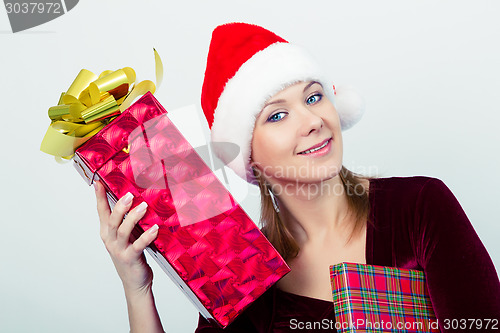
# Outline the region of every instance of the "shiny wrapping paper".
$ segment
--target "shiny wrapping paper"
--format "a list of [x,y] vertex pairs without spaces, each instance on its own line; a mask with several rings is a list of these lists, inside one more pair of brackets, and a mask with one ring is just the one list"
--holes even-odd
[[422,271],[390,267],[345,262],[330,266],[330,270],[337,331],[341,333],[355,332],[439,332],[437,322],[426,287],[425,276]]
[[134,195],[133,208],[145,200],[149,206],[134,232],[135,237],[155,224],[159,225],[158,237],[147,249],[168,275],[175,281],[191,300],[203,316],[218,323],[222,327],[226,327],[249,305],[290,270],[288,266],[257,227],[169,119],[165,110],[151,94],[147,93],[77,150],[74,157],[75,167],[89,184],[99,179],[106,188],[109,201],[113,204],[129,191]]

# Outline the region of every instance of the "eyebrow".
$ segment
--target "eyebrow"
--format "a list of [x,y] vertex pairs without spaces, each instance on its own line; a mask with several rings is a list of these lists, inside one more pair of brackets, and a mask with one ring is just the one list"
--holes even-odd
[[263,107],[262,110],[264,110],[267,106],[275,104],[277,104],[285,102],[287,102],[283,99],[279,99],[271,102],[266,103]]
[[[287,102],[283,99],[279,99],[274,101],[266,103],[262,108],[258,115],[259,116],[266,107],[270,105],[277,104],[285,102]],[[311,81],[304,87],[303,92],[304,92],[314,84],[318,84],[322,87],[321,83],[317,81]]]
[[317,81],[311,81],[308,85],[307,84],[303,90],[304,93],[309,87],[310,87],[314,84],[316,83],[320,85],[322,87],[321,83]]

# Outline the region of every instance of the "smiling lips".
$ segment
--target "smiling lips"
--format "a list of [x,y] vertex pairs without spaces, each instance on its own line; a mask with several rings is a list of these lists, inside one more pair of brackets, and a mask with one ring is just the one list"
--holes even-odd
[[320,143],[311,147],[304,151],[297,153],[299,154],[303,154],[303,155],[311,153],[319,150],[327,146],[331,139],[332,138],[328,138]]

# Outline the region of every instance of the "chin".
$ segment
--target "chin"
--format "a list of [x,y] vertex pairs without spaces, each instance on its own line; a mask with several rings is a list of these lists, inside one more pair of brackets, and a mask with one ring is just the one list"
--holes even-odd
[[340,165],[336,165],[331,167],[326,170],[325,168],[321,169],[322,168],[317,168],[310,170],[309,176],[303,177],[298,177],[296,180],[303,183],[314,183],[325,182],[330,180],[338,176],[339,176],[342,167],[341,163]]
[[330,163],[316,166],[314,171],[317,172],[318,175],[323,177],[327,179],[332,178],[338,175],[340,172],[342,168],[342,159],[337,156],[336,156],[333,161],[330,161]]
[[341,168],[335,168],[335,170],[329,173],[323,177],[322,178],[321,180],[324,181],[326,181],[334,178],[340,175]]

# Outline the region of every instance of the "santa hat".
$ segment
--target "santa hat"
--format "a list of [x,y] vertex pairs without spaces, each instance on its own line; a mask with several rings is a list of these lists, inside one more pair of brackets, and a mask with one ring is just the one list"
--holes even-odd
[[288,42],[274,33],[259,26],[245,23],[227,23],[214,29],[207,59],[207,63],[201,97],[201,104],[211,131],[211,142],[229,142],[237,145],[240,149],[239,154],[235,159],[233,149],[228,149],[231,145],[213,145],[216,155],[238,175],[250,183],[257,184],[250,165],[251,144],[255,120],[267,100],[283,89],[295,83],[314,80],[321,84],[326,95],[334,104],[340,117],[342,131],[348,129],[361,119],[363,112],[363,101],[352,89],[336,89],[324,76],[313,58],[302,48]]

